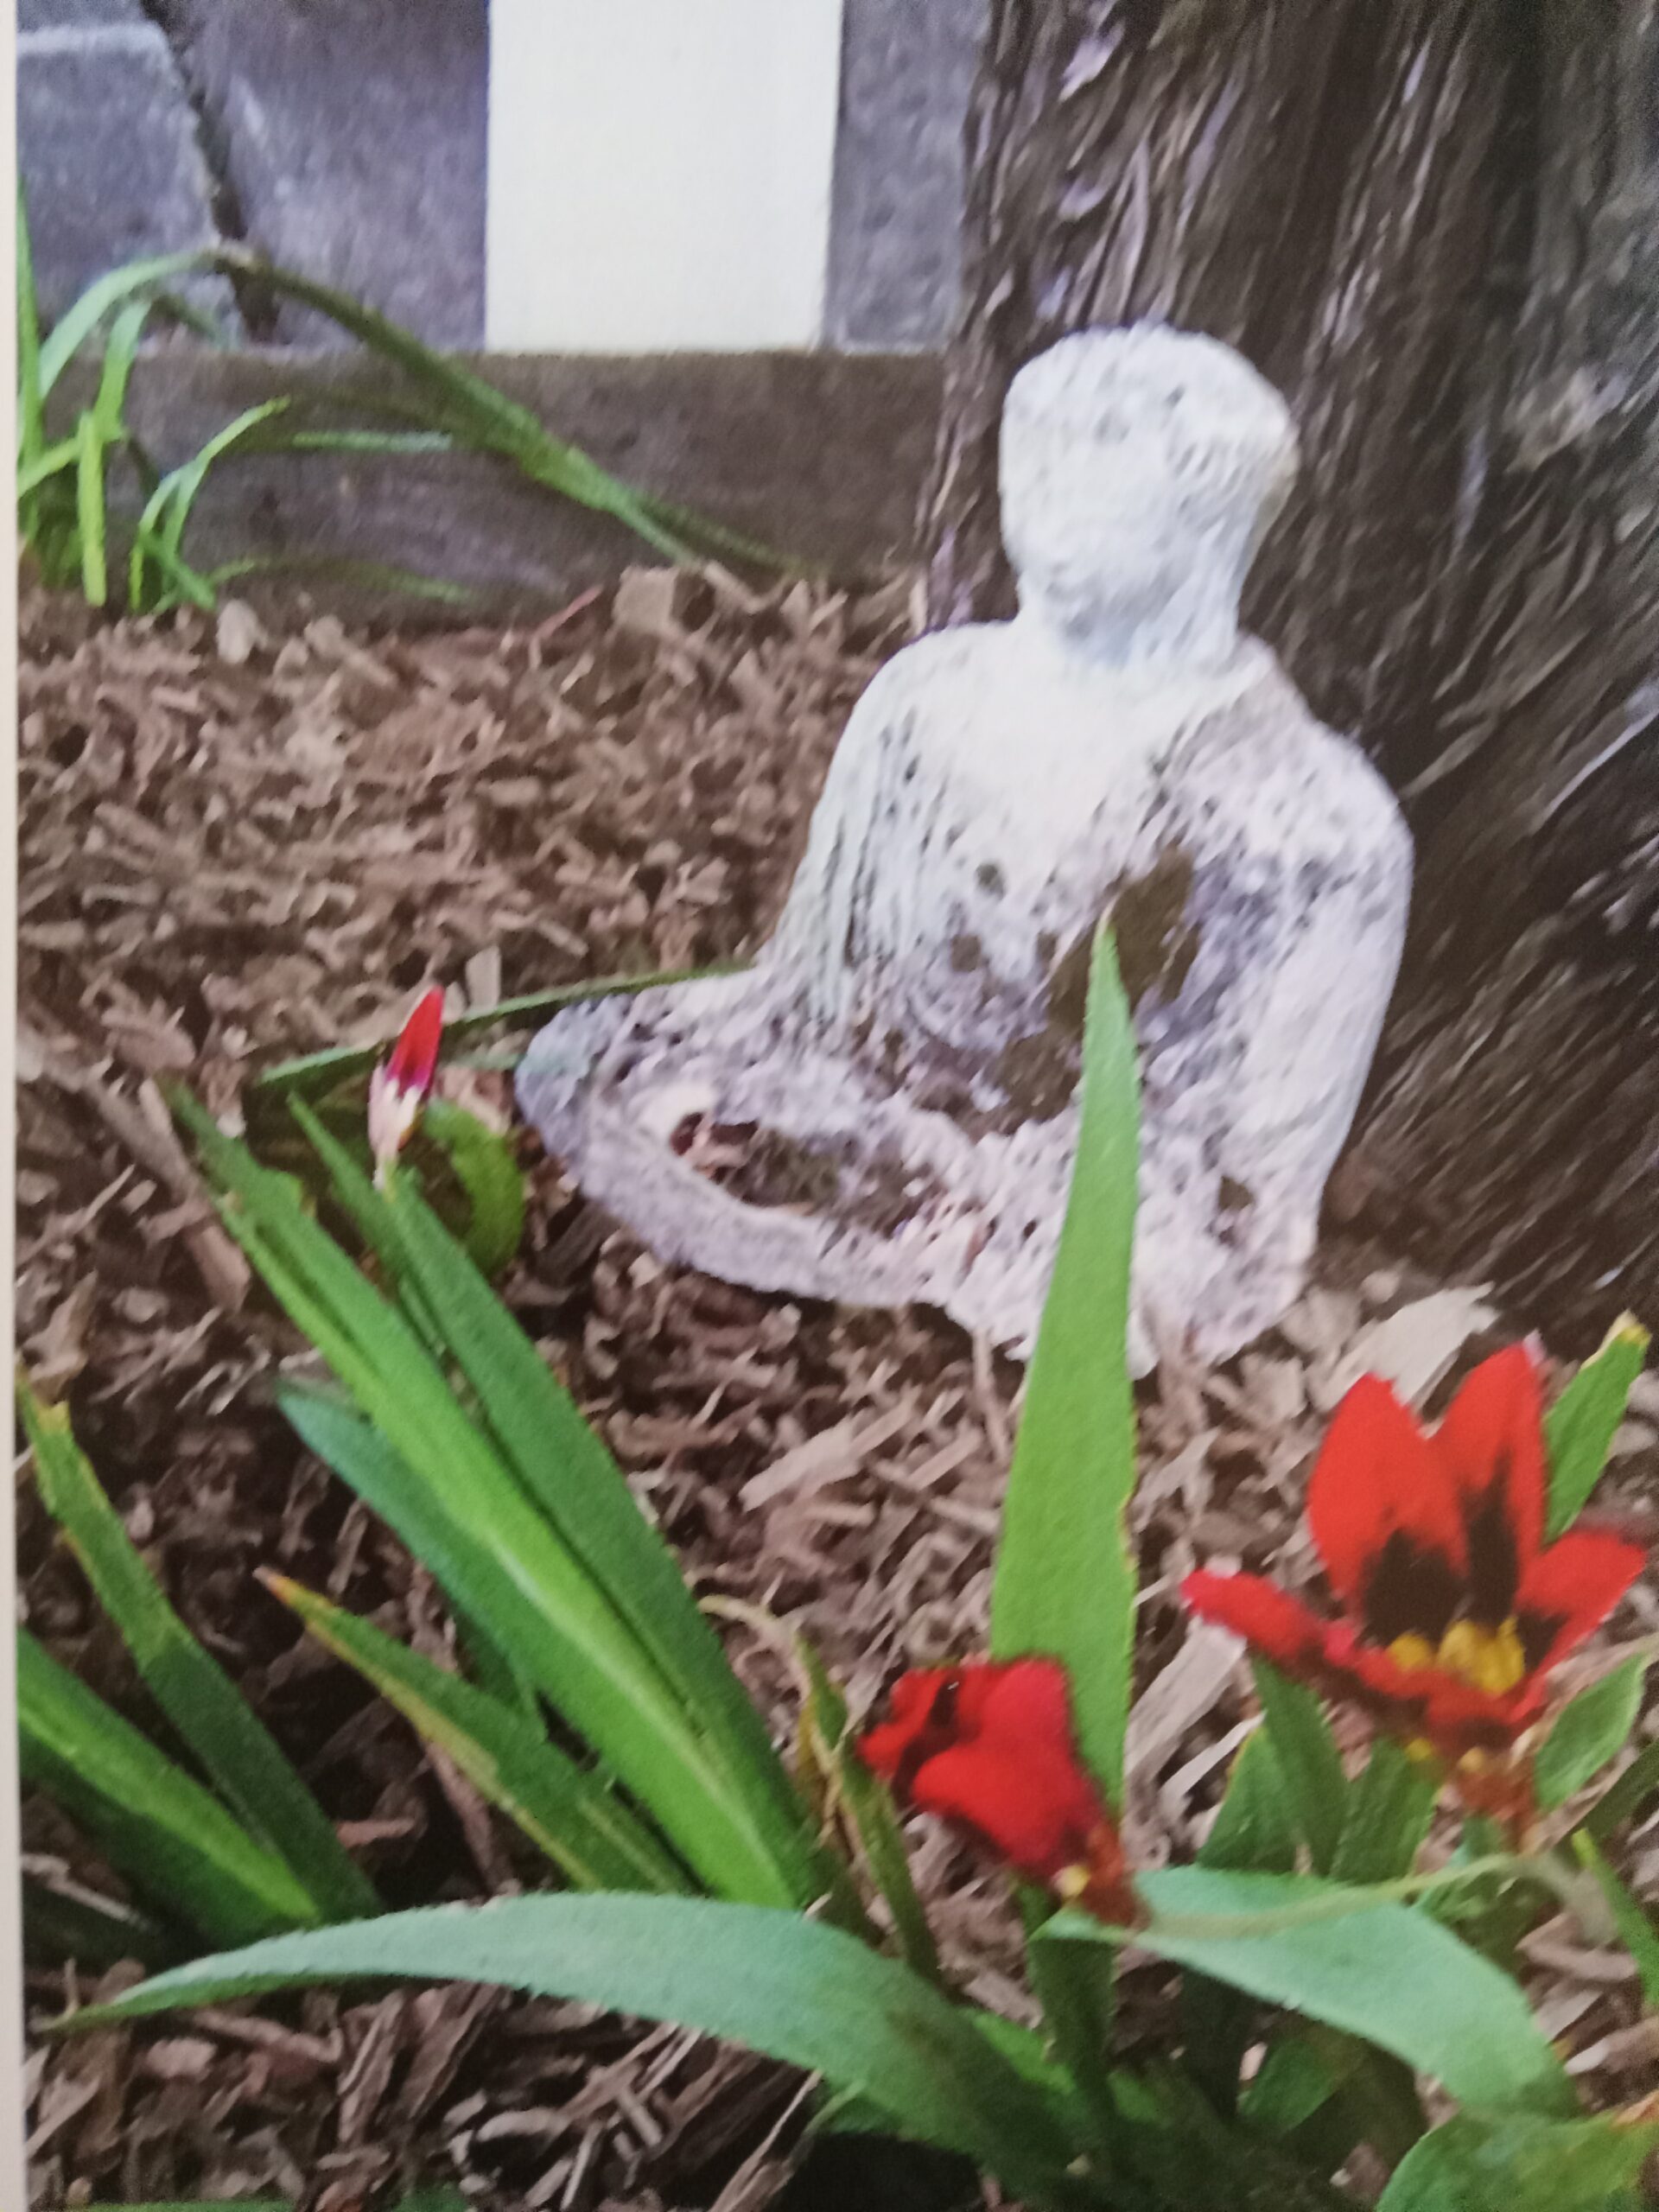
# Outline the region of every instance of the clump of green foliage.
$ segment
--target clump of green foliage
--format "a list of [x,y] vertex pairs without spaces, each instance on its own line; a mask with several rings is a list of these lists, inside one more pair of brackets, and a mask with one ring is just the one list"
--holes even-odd
[[[280,1386],[296,1431],[424,1562],[448,1595],[468,1654],[468,1676],[449,1675],[313,1592],[269,1580],[311,1631],[378,1688],[542,1849],[565,1891],[303,1929],[164,1972],[70,2026],[347,1977],[453,1977],[605,2005],[741,2040],[821,2077],[820,2126],[887,2131],[968,2155],[1031,2207],[1146,2212],[1330,2211],[1357,2201],[1336,2179],[1362,2143],[1393,2165],[1385,2212],[1633,2212],[1659,2126],[1648,2112],[1586,2116],[1511,1968],[1516,1928],[1562,1906],[1617,1925],[1650,2004],[1659,2005],[1659,1940],[1603,1852],[1618,1821],[1659,1785],[1646,1758],[1524,1850],[1471,1821],[1453,1858],[1425,1866],[1425,1780],[1389,1740],[1351,1778],[1317,1693],[1262,1668],[1263,1726],[1246,1741],[1198,1863],[1136,1874],[1125,1923],[1025,1890],[1029,1969],[1045,2030],[1022,2030],[950,1987],[908,1871],[895,1804],[854,1752],[844,1701],[809,1652],[802,1766],[776,1751],[664,1544],[595,1433],[423,1196],[413,1165],[395,1163],[378,1187],[292,1086],[290,1105],[371,1264],[365,1272],[322,1226],[303,1191],[179,1100],[232,1234],[334,1378]],[[1135,1474],[1135,1408],[1124,1357],[1136,1175],[1137,1090],[1128,1010],[1103,939],[1090,987],[1077,1165],[1011,1471],[992,1600],[992,1667],[1037,1653],[1066,1669],[1079,1759],[1106,1817],[1121,1800],[1138,1588],[1125,1519]],[[1179,2057],[1115,2050],[1113,1972],[1128,1943],[1182,1974],[1185,2030]],[[1604,1457],[1632,1370],[1619,1344],[1584,1370],[1549,1440],[1556,1482],[1580,1490],[1587,1439]],[[1635,1712],[1624,1682],[1566,1707],[1560,1763],[1581,1796],[1619,1755]],[[1418,2086],[1427,2079],[1457,2108],[1433,2125]]]
[[[26,212],[19,194],[17,246],[19,537],[50,586],[79,588],[88,602],[99,607],[123,595],[129,612],[145,614],[186,604],[212,609],[224,588],[271,568],[300,566],[322,575],[461,603],[471,595],[462,587],[398,569],[317,553],[302,560],[247,556],[204,569],[188,556],[185,540],[197,501],[212,471],[235,459],[272,454],[346,454],[397,460],[462,452],[486,455],[546,494],[613,517],[665,560],[682,563],[717,556],[772,569],[789,565],[767,547],[620,480],[483,378],[348,296],[238,248],[204,249],[135,260],[92,282],[49,330],[42,330]],[[276,397],[245,410],[213,435],[194,455],[163,472],[128,418],[128,396],[142,343],[160,321],[188,327],[212,344],[226,342],[213,317],[177,290],[188,279],[214,274],[299,302],[331,320],[391,372],[371,423],[342,426],[293,398]],[[54,397],[72,359],[102,350],[95,395],[70,423],[50,424]],[[111,497],[111,472],[119,465],[133,472],[143,502],[135,523],[124,527]]]

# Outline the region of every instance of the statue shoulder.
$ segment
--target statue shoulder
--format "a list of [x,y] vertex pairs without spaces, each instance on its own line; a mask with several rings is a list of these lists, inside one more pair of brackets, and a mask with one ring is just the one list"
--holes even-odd
[[878,670],[860,696],[853,713],[859,721],[908,717],[932,718],[938,711],[953,712],[962,698],[982,695],[990,673],[1001,659],[1003,625],[975,625],[926,632],[902,647]]
[[1224,788],[1234,818],[1252,819],[1268,842],[1312,861],[1361,849],[1389,872],[1411,866],[1412,840],[1395,798],[1358,742],[1323,725],[1273,657],[1262,647],[1261,662],[1249,685],[1230,706],[1214,713],[1193,731],[1187,757],[1196,781],[1213,799],[1217,787]]

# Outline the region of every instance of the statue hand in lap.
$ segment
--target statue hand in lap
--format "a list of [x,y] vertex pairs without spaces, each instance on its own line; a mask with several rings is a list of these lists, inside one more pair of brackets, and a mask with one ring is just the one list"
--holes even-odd
[[927,636],[887,664],[849,720],[780,922],[750,974],[561,1014],[535,1043],[520,1074],[521,1100],[582,1183],[664,1252],[735,1281],[863,1303],[932,1302],[1016,1350],[1030,1344],[1057,1241],[1076,1138],[1076,1091],[1089,947],[1101,917],[1110,918],[1135,1011],[1144,1082],[1141,1194],[1135,1265],[1138,1365],[1171,1337],[1217,1358],[1268,1327],[1302,1286],[1324,1184],[1352,1118],[1396,969],[1409,889],[1410,842],[1392,798],[1357,749],[1316,722],[1266,647],[1236,627],[1243,575],[1294,469],[1294,433],[1278,395],[1226,347],[1152,325],[1067,339],[1015,378],[1002,429],[1003,525],[1021,597],[1016,619]]

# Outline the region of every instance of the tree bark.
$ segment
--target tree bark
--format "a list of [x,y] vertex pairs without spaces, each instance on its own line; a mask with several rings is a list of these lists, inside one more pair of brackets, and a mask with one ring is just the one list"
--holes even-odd
[[1643,0],[995,0],[969,130],[969,302],[948,365],[944,422],[925,521],[931,619],[938,624],[1007,612],[1011,596],[996,531],[995,441],[1002,396],[1015,368],[1070,329],[1154,315],[1233,343],[1285,392],[1302,432],[1302,477],[1252,575],[1244,611],[1325,721],[1355,734],[1402,798],[1418,845],[1418,878],[1408,952],[1348,1167],[1335,1187],[1380,1228],[1440,1265],[1494,1280],[1521,1310],[1578,1348],[1624,1304],[1659,1320],[1659,4]]

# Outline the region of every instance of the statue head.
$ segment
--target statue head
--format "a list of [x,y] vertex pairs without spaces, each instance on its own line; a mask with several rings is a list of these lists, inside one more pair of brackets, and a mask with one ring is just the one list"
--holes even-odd
[[1294,427],[1281,396],[1238,354],[1218,341],[1148,322],[1068,336],[1022,368],[1013,381],[1004,411],[1000,460],[1003,535],[1026,606],[1084,647],[1109,658],[1208,657],[1231,650],[1240,592],[1254,551],[1287,495],[1297,464]]

